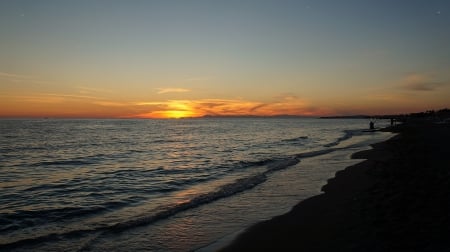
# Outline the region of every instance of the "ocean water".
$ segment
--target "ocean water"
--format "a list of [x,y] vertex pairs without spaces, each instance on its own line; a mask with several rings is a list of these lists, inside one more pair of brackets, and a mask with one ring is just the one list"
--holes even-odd
[[[301,200],[320,193],[320,189],[335,172],[359,161],[349,159],[352,152],[368,148],[369,144],[387,139],[391,133],[367,132],[369,120],[355,119],[270,118],[203,118],[199,119],[154,120],[0,120],[0,250],[27,251],[212,251],[230,241],[236,234],[252,224],[286,212]],[[376,126],[383,126],[387,123],[379,121]]]

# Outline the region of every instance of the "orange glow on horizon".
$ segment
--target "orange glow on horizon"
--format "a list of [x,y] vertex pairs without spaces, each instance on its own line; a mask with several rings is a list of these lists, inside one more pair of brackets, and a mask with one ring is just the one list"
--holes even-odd
[[269,101],[264,102],[241,99],[207,99],[185,100],[149,101],[137,101],[109,99],[93,97],[70,95],[44,94],[37,95],[3,96],[0,102],[1,109],[0,117],[7,118],[41,118],[45,117],[54,118],[138,118],[163,119],[196,118],[206,116],[276,116],[280,115],[301,116],[318,116],[337,115],[399,113],[421,112],[420,104],[412,104],[406,99],[398,99],[394,101],[404,104],[399,111],[392,107],[378,102],[380,98],[374,95],[375,102],[367,97],[356,99],[351,103],[342,104],[334,103],[332,108],[324,102],[313,106],[311,101],[288,95],[273,98]]
[[191,117],[195,114],[193,112],[189,111],[171,110],[164,112],[165,116],[165,118],[173,118],[177,119],[182,118]]
[[145,118],[162,119],[174,119],[196,117],[200,117],[204,115],[195,110],[192,106],[191,101],[180,101],[174,100],[176,101],[160,102],[144,102],[136,103],[140,106],[151,106],[150,110],[152,111],[132,116],[126,116],[129,117]]
[[143,106],[153,106],[149,112],[139,114],[128,117],[169,119],[172,118],[191,118],[200,117],[208,115],[213,116],[270,116],[285,115],[308,116],[321,116],[330,114],[330,110],[312,108],[307,106],[306,102],[295,97],[284,97],[277,101],[270,102],[266,103],[241,100],[209,99],[193,100],[173,100],[165,102],[143,102],[137,103]]

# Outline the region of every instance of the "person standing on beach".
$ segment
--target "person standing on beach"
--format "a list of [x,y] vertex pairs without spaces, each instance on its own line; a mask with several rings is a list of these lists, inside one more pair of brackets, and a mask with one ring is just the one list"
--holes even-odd
[[374,122],[371,120],[369,124],[369,127],[372,131],[374,128]]

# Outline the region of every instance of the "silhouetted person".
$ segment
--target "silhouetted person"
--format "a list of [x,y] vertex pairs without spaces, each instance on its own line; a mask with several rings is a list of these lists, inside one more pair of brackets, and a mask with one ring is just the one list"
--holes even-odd
[[374,122],[372,121],[370,121],[369,126],[369,127],[372,131],[374,128]]
[[394,126],[394,118],[391,118],[390,121],[391,126]]

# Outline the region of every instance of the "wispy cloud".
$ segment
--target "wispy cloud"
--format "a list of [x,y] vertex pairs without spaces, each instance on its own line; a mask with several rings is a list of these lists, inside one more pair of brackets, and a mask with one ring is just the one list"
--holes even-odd
[[167,104],[167,102],[147,102],[143,101],[145,102],[135,102],[134,105],[141,106],[151,106],[158,105]]
[[49,93],[48,93],[44,94],[41,95],[49,97],[51,97],[49,96],[56,97],[70,98],[75,99],[86,99],[95,100],[100,98],[98,97],[86,95],[68,94]]
[[278,115],[301,115],[324,114],[329,112],[320,110],[310,105],[309,102],[303,99],[291,95],[289,96],[280,96],[275,100],[264,102],[240,100],[222,100],[212,99],[200,100],[195,102],[195,109],[203,114],[220,115],[261,115],[265,116]]
[[182,88],[157,88],[158,92],[157,92],[158,94],[173,93],[178,93],[189,92],[190,90]]
[[322,114],[327,113],[309,105],[305,100],[292,96],[283,96],[276,100],[267,102],[251,101],[240,99],[210,99],[188,100],[171,100],[159,102],[139,102],[135,104],[141,106],[148,108],[146,113],[135,115],[138,117],[166,117],[170,113],[179,115],[194,116],[212,115],[219,116],[250,115],[270,116],[273,115],[303,115]]
[[130,103],[122,102],[106,101],[94,101],[93,104],[99,105],[105,107],[125,107],[130,106]]
[[11,74],[13,73],[0,72],[0,77],[5,78],[7,78],[28,79],[33,77],[27,75]]
[[70,100],[86,100],[86,99],[90,100],[95,99],[95,97],[66,94],[43,93],[42,93],[38,93],[36,94],[28,95],[24,95],[12,96],[16,99],[22,101],[38,103],[61,103]]
[[27,96],[19,96],[15,97],[16,100],[22,102],[26,103],[39,104],[53,104],[62,103],[65,101],[64,97],[53,96],[39,95],[29,95]]
[[446,83],[434,81],[433,78],[425,74],[413,73],[404,77],[400,82],[400,87],[404,89],[416,91],[432,91],[444,85]]
[[97,88],[87,87],[83,86],[79,86],[78,89],[80,94],[85,94],[102,93],[112,93],[112,91],[107,89]]
[[19,74],[14,73],[0,72],[0,79],[6,80],[11,82],[20,83],[28,83],[43,84],[47,84],[51,83],[51,82],[44,80],[37,78],[39,77],[29,75]]

